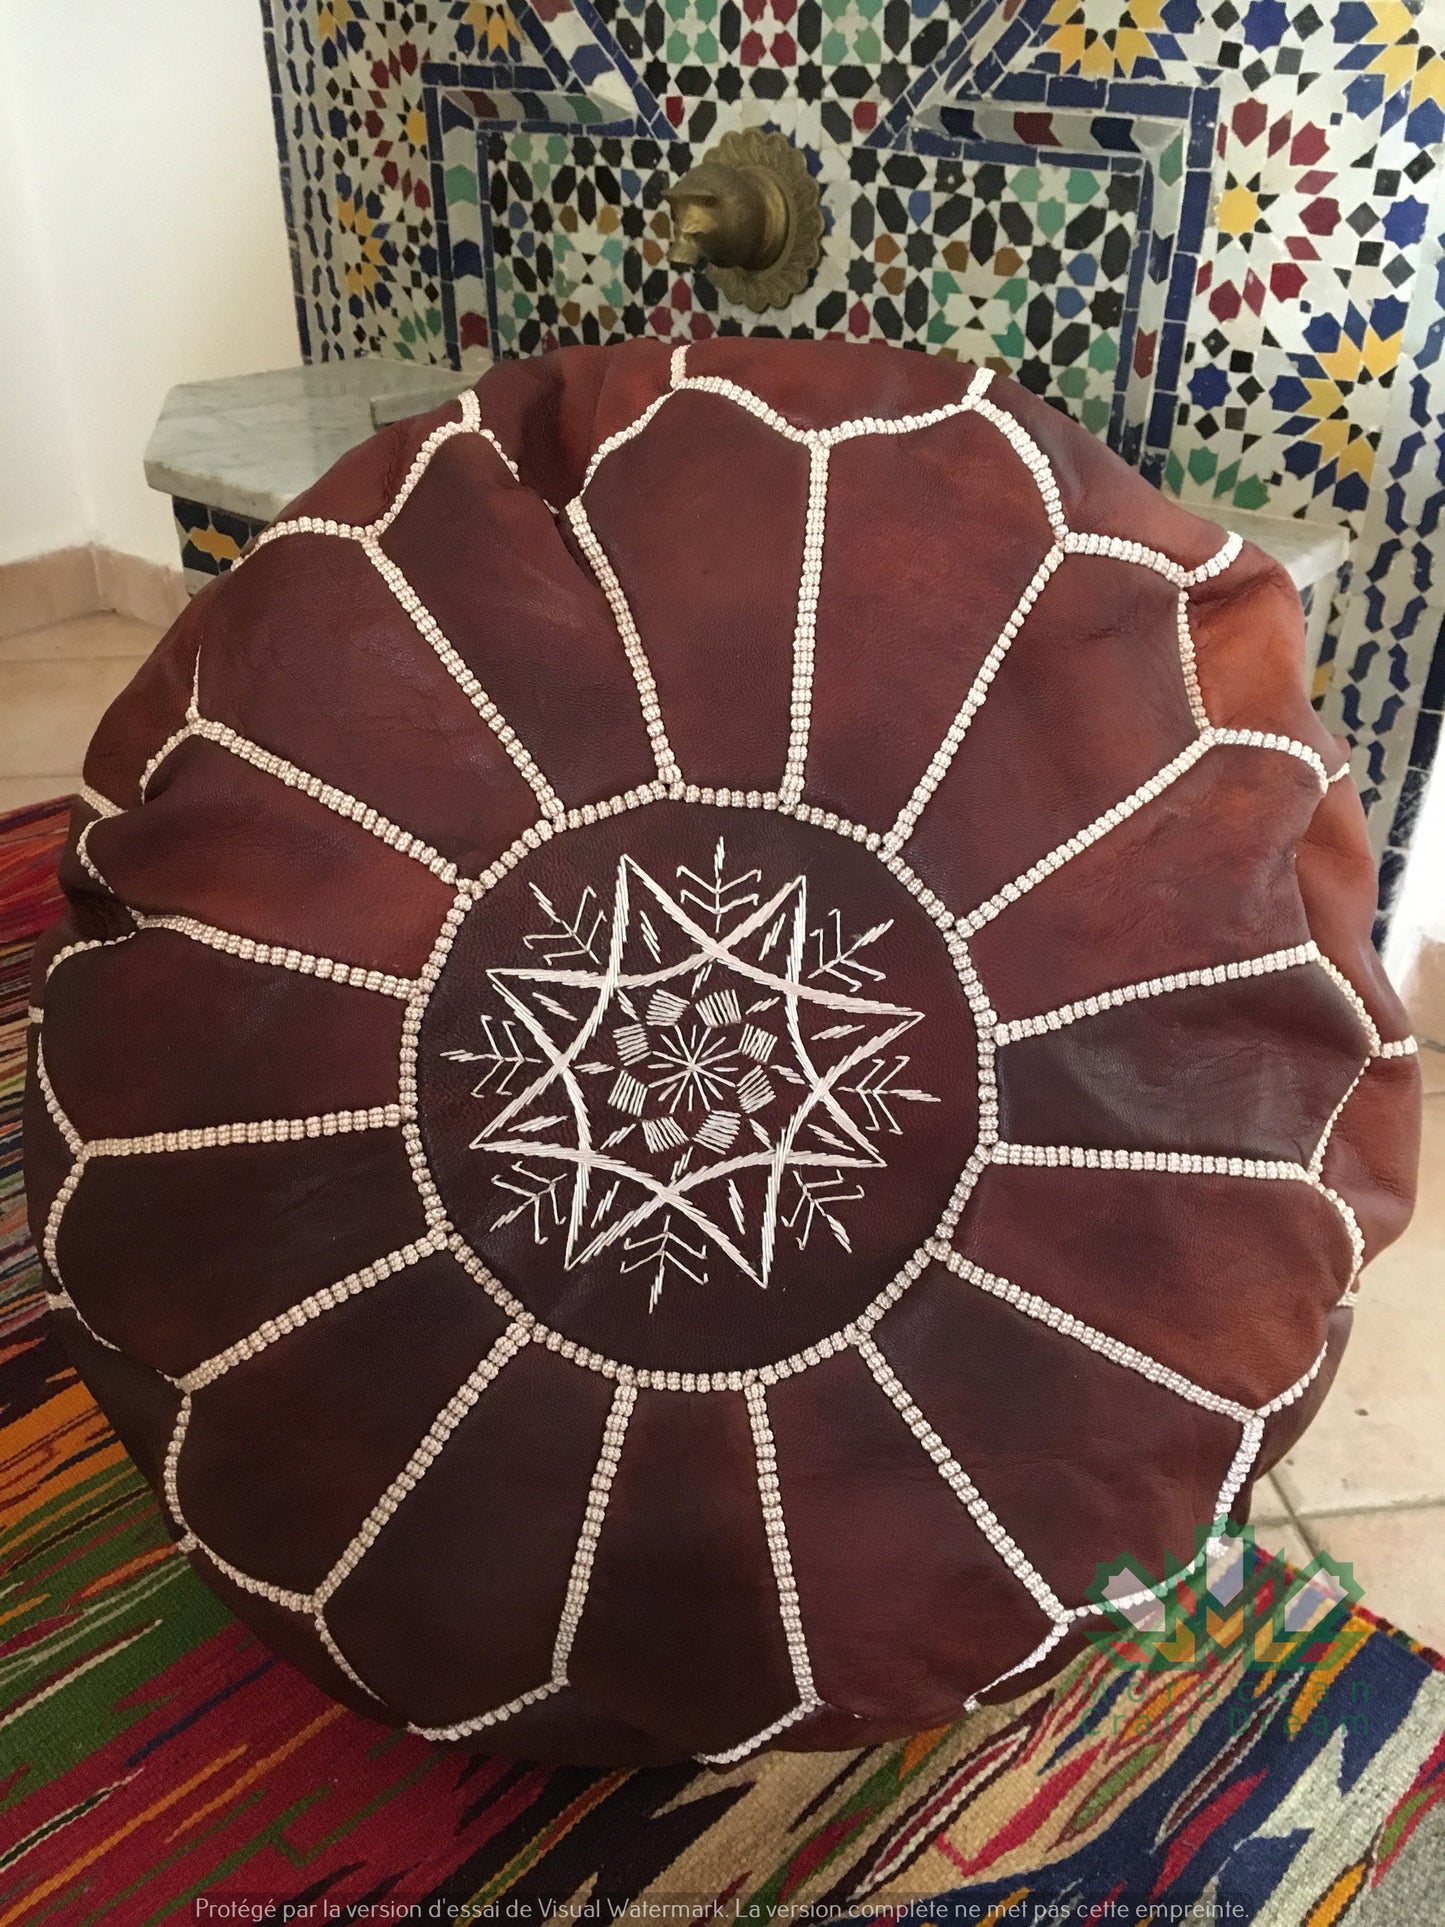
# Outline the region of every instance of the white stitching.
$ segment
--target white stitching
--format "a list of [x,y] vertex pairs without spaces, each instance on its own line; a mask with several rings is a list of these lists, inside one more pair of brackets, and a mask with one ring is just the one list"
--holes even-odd
[[1210,734],[1213,744],[1260,748],[1286,754],[1305,764],[1314,775],[1323,793],[1329,786],[1329,774],[1319,754],[1298,740],[1283,734],[1252,729],[1224,728],[1210,725]]
[[1177,602],[1177,623],[1180,663],[1190,712],[1197,730],[1202,732],[1210,729],[1210,720],[1199,680],[1196,648],[1190,622],[1188,589],[1181,587]]
[[445,1248],[445,1237],[435,1230],[316,1291],[270,1318],[227,1347],[208,1357],[172,1381],[188,1395],[212,1383],[242,1363],[252,1359],[272,1345],[354,1297]]
[[[396,494],[382,514],[368,523],[357,524],[309,515],[273,522],[253,539],[251,555],[274,541],[293,534],[315,534],[359,541],[378,538],[396,519],[425,472],[438,447],[460,434],[481,432],[517,480],[517,469],[492,433],[481,429],[480,406],[476,391],[468,389],[459,397],[460,417],[440,424],[431,431],[418,449]],[[244,558],[235,567],[243,566]]]
[[789,1546],[777,1467],[776,1448],[767,1411],[766,1390],[756,1380],[747,1386],[745,1396],[753,1439],[759,1495],[786,1646],[800,1706],[813,1708],[818,1702]]
[[1341,969],[1329,958],[1321,954],[1318,959],[1319,966],[1331,980],[1350,1005],[1366,1037],[1371,1058],[1379,1056],[1384,1048],[1380,1034],[1360,994]]
[[406,1114],[401,1104],[391,1103],[379,1106],[300,1117],[230,1122],[218,1125],[126,1137],[101,1138],[89,1141],[84,1148],[83,1157],[124,1157],[228,1147],[241,1144],[282,1143],[400,1126]]
[[1081,1020],[1127,1004],[1190,988],[1201,988],[1285,971],[1319,959],[1320,952],[1313,941],[1234,962],[1178,972],[1117,987],[1038,1014],[997,1025],[994,1036],[1000,1047],[1031,1036],[1061,1029]]
[[98,792],[83,781],[75,793],[77,799],[102,818],[108,818],[123,813],[123,808]]
[[417,593],[397,563],[370,536],[362,541],[362,550],[412,623],[502,746],[515,767],[531,787],[545,815],[559,817],[564,807],[519,737],[439,625],[429,607]]
[[921,813],[931,799],[948,770],[976,713],[981,709],[1004,658],[1036,601],[1064,558],[1064,550],[1055,543],[1036,570],[983,661],[952,723],[911,795],[886,836],[883,847],[890,853],[909,839]]
[[864,1337],[857,1347],[877,1383],[933,1464],[938,1473],[959,1500],[989,1544],[1049,1618],[1057,1621],[1065,1612],[1061,1602],[1004,1527],[927,1419],[872,1338]]
[[823,566],[829,465],[829,447],[815,443],[809,449],[809,485],[793,647],[789,737],[785,768],[778,796],[784,805],[794,805],[802,795],[809,744],[817,614]]
[[1006,908],[1165,791],[1207,753],[1209,741],[1203,736],[1195,738],[1184,750],[1119,803],[1101,813],[1082,830],[1059,844],[973,911],[958,919],[959,928],[971,936]]
[[977,1265],[952,1248],[940,1245],[933,1254],[953,1273],[1013,1307],[1027,1317],[1053,1329],[1116,1364],[1168,1390],[1182,1400],[1244,1422],[1252,1416],[1252,1408],[1236,1400],[1211,1391],[1153,1357],[1087,1323],[1058,1306]]
[[400,854],[407,855],[447,883],[457,882],[457,867],[420,838],[400,828],[378,810],[267,750],[228,726],[200,718],[187,727],[190,734],[210,742],[324,806],[338,816],[355,823]]
[[520,1324],[510,1324],[433,1420],[400,1473],[395,1476],[307,1602],[313,1609],[322,1609],[346,1580],[353,1574],[386,1525],[441,1454],[452,1434],[507,1364],[528,1344],[530,1335]]
[[1073,1145],[1048,1146],[1000,1141],[992,1147],[992,1161],[1001,1165],[1219,1175],[1262,1180],[1309,1181],[1309,1172],[1299,1162],[1180,1152],[1088,1147]]
[[608,1504],[637,1395],[636,1383],[629,1379],[619,1379],[604,1427],[602,1443],[586,1499],[583,1528],[579,1534],[554,1644],[551,1682],[558,1687],[566,1683],[571,1653],[581,1622]]
[[60,1105],[51,1081],[45,1059],[43,1042],[37,1038],[35,1058],[36,1076],[46,1109],[72,1156],[79,1156],[84,1148],[84,1140]]
[[647,654],[620,582],[602,544],[594,532],[579,497],[567,506],[567,514],[578,542],[608,602],[634,677],[645,725],[653,752],[659,778],[667,784],[681,783],[681,776],[663,725],[657,688]]
[[[326,955],[260,942],[183,915],[136,913],[138,929],[125,938],[108,940],[112,943],[125,941],[147,929],[172,933],[235,958],[405,1000],[414,994],[417,981],[361,965],[342,962]],[[71,946],[54,959],[51,968],[79,948],[100,946]]]

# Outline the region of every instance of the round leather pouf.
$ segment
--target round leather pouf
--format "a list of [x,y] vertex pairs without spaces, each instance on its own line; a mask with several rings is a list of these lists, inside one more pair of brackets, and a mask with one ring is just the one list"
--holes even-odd
[[1001,376],[889,348],[724,338],[567,351],[497,366],[472,394],[356,449],[191,605],[100,726],[62,869],[69,908],[39,952],[26,1149],[32,1214],[57,1325],[201,1575],[260,1636],[343,1702],[437,1739],[575,1762],[738,1761],[762,1746],[846,1748],[931,1726],[1044,1681],[1101,1623],[1099,1569],[1185,1563],[1304,1429],[1336,1367],[1365,1263],[1409,1215],[1419,1119],[1414,1046],[1369,942],[1375,875],[1344,754],[1308,703],[1298,597],[1274,563],[1164,498],[1071,422]]

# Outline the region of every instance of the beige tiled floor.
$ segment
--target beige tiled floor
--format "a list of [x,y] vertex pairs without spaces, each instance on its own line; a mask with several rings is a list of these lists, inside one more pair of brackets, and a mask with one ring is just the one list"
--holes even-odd
[[[1319,1550],[1353,1563],[1367,1604],[1421,1638],[1445,1648],[1445,1052],[1425,1050],[1426,1114],[1420,1206],[1408,1234],[1367,1272],[1351,1345],[1321,1415],[1299,1445],[1257,1492],[1253,1518],[1262,1544],[1302,1563]],[[0,810],[70,792],[78,785],[83,750],[103,711],[153,646],[160,632],[128,618],[94,615],[0,640]]]
[[1332,1390],[1317,1420],[1256,1497],[1255,1520],[1271,1520],[1260,1534],[1296,1532],[1310,1547],[1352,1564],[1366,1604],[1437,1647],[1445,1650],[1445,1080],[1439,1076],[1445,1053],[1423,1052],[1427,1072],[1420,1191],[1416,1215],[1404,1238],[1380,1256],[1365,1274],[1351,1341]]
[[155,645],[161,631],[128,617],[100,613],[0,638],[0,811],[73,792],[79,783],[84,751],[104,711]]

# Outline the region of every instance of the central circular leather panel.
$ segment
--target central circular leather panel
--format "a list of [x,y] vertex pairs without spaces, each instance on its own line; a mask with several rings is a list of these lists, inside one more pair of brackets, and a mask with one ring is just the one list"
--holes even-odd
[[431,1172],[451,1221],[494,1277],[538,1319],[574,1343],[640,1369],[702,1373],[762,1367],[816,1344],[860,1314],[935,1230],[977,1137],[977,1051],[970,1011],[940,929],[880,858],[853,840],[778,813],[667,802],[623,812],[547,841],[473,906],[459,930],[421,1025],[417,1062],[420,1120]]

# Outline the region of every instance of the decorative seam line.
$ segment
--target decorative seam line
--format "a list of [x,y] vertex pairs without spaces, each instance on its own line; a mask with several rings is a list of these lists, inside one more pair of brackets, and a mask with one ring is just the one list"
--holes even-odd
[[636,1396],[636,1385],[625,1379],[617,1385],[604,1429],[601,1448],[588,1493],[582,1529],[577,1543],[554,1646],[551,1675],[547,1681],[504,1704],[468,1719],[441,1727],[408,1726],[408,1730],[432,1740],[457,1740],[506,1720],[568,1686],[567,1665],[581,1619],[606,1510]]
[[406,1730],[418,1736],[434,1741],[454,1741],[506,1720],[558,1692],[568,1682],[549,1680],[541,1686],[528,1690],[505,1704],[468,1720],[447,1726],[431,1727],[409,1723]]
[[1000,1047],[1031,1036],[1062,1029],[1080,1020],[1134,1002],[1147,1000],[1184,989],[1210,987],[1226,982],[1277,973],[1317,961],[1321,955],[1313,941],[1230,963],[1185,971],[1124,985],[1036,1015],[997,1024],[993,1038]]
[[564,807],[520,739],[447,636],[399,566],[373,538],[366,537],[360,546],[407,616],[504,749],[514,765],[532,789],[545,815],[555,818],[564,814]]
[[76,838],[75,853],[77,859],[90,877],[103,889],[109,891],[109,883],[91,856],[88,849],[90,835],[97,825],[106,819],[94,816],[81,830]]
[[[1223,1481],[1215,1506],[1214,1526],[1220,1527],[1224,1525],[1260,1449],[1265,1429],[1263,1417],[1254,1416],[1245,1424],[1237,1451]],[[1224,1544],[1222,1537],[1212,1537],[1208,1542],[1209,1551],[1218,1551]]]
[[130,1137],[93,1139],[84,1146],[81,1158],[142,1156],[170,1152],[289,1142],[400,1126],[407,1114],[400,1104],[392,1103],[380,1106],[293,1118],[238,1122]]
[[529,1343],[530,1335],[527,1330],[514,1322],[504,1331],[435,1418],[402,1469],[369,1512],[359,1529],[306,1604],[314,1610],[321,1610],[358,1565],[410,1493],[438,1459],[451,1436],[506,1365]]
[[[370,523],[356,524],[323,517],[301,516],[272,523],[255,537],[248,554],[254,554],[271,542],[292,534],[316,534],[354,540],[376,539],[390,527],[420,481],[437,449],[457,434],[481,432],[516,478],[517,470],[490,431],[481,431],[480,404],[475,392],[469,389],[459,397],[460,416],[433,429],[418,449],[404,479],[386,510]],[[242,566],[246,557],[235,566]]]
[[651,743],[659,778],[668,785],[680,784],[682,779],[663,725],[657,688],[647,654],[620,582],[602,544],[594,532],[579,498],[567,505],[567,515],[578,542],[608,602],[634,676],[647,734]]
[[1316,1177],[1308,1174],[1307,1179],[1313,1189],[1335,1208],[1342,1222],[1351,1245],[1352,1263],[1350,1277],[1345,1289],[1346,1298],[1355,1290],[1365,1260],[1365,1241],[1355,1213],[1347,1201],[1336,1191]]
[[1290,755],[1305,764],[1314,774],[1322,793],[1328,788],[1330,777],[1321,757],[1314,750],[1297,740],[1279,733],[1248,729],[1225,728],[1210,725],[1210,737],[1214,744],[1260,748]]
[[587,1496],[582,1529],[578,1539],[554,1645],[551,1682],[555,1688],[567,1684],[567,1668],[581,1620],[611,1492],[637,1395],[636,1383],[628,1379],[618,1381],[604,1427],[601,1447]]
[[445,1248],[445,1236],[433,1231],[315,1292],[263,1322],[246,1335],[171,1381],[184,1393],[191,1395],[282,1339],[354,1297]]
[[60,965],[75,956],[90,951],[131,942],[138,933],[138,927],[113,938],[103,939],[81,940],[62,947],[51,959],[46,970],[45,980],[46,984]]
[[64,1289],[57,1253],[58,1236],[64,1212],[82,1179],[87,1161],[86,1151],[82,1148],[52,1202],[42,1237],[42,1254],[47,1269],[58,1285]]
[[1004,658],[1041,593],[1064,558],[1064,549],[1055,543],[1040,564],[980,666],[958,712],[912,794],[884,839],[882,848],[891,854],[909,839],[920,816],[949,769],[975,714],[981,709]]
[[63,1288],[56,1292],[47,1292],[43,1295],[46,1308],[52,1312],[63,1312],[73,1316],[93,1341],[105,1349],[120,1354],[121,1348],[102,1334],[90,1323],[68,1291]]
[[85,1142],[62,1108],[53,1088],[46,1064],[43,1041],[37,1039],[35,1060],[37,1081],[41,1091],[46,1110],[73,1157],[80,1156]]
[[[145,930],[159,930],[172,933],[241,960],[318,978],[404,1000],[415,994],[416,980],[293,948],[260,942],[183,915],[136,913],[138,930],[110,943],[123,942]],[[51,969],[65,957],[82,946],[72,946],[54,958]]]
[[228,726],[198,717],[174,735],[147,767],[143,790],[154,768],[188,735],[204,739],[319,803],[337,815],[356,824],[402,855],[407,855],[447,883],[457,882],[457,868],[420,838],[400,828],[379,811],[284,759],[266,750]]
[[1049,1618],[1056,1621],[1066,1612],[1060,1601],[1012,1538],[928,1421],[871,1337],[863,1337],[857,1347],[874,1378],[908,1428],[993,1549]]
[[1367,1073],[1371,1062],[1376,1061],[1371,1057],[1357,1071],[1327,1119],[1309,1163],[1308,1170],[1311,1177],[1316,1179],[1320,1177],[1333,1132],[1350,1099]]
[[1210,744],[1207,736],[1200,736],[1123,800],[1100,814],[1084,829],[1064,841],[971,912],[957,920],[959,929],[971,936],[1033,888],[1165,791],[1207,753]]
[[[589,461],[577,490],[577,501],[585,494],[605,460],[612,454],[643,432],[663,406],[678,389],[675,382],[670,389],[657,397],[631,422],[607,437],[598,446]],[[572,505],[568,503],[567,510],[570,518]]]
[[1177,622],[1180,663],[1189,709],[1196,728],[1200,732],[1207,731],[1211,726],[1199,679],[1196,648],[1190,622],[1189,597],[1187,588],[1180,588],[1177,604]]
[[1056,543],[1067,547],[1071,539],[1063,509],[1059,487],[1047,457],[1017,418],[980,394],[974,401],[975,409],[1003,435],[1030,473],[1038,490]]
[[1384,1047],[1380,1034],[1360,994],[1341,969],[1328,957],[1321,955],[1318,960],[1321,968],[1349,1003],[1366,1036],[1371,1059],[1382,1054]]
[[1070,553],[1108,557],[1135,563],[1150,569],[1181,589],[1186,589],[1216,577],[1231,565],[1241,551],[1242,539],[1232,532],[1222,544],[1206,561],[1192,569],[1187,569],[1163,553],[1123,537],[1069,530],[1060,538]]
[[800,1704],[813,1708],[818,1702],[789,1546],[777,1467],[776,1449],[768,1414],[765,1387],[756,1381],[749,1384],[745,1393],[754,1446],[760,1500],[786,1644]]
[[124,813],[123,808],[98,792],[83,781],[75,793],[76,799],[92,810],[98,817],[107,818]]
[[793,648],[789,738],[785,768],[779,792],[781,803],[790,807],[802,797],[809,743],[817,613],[822,576],[829,466],[829,447],[814,443],[809,449],[809,486]]
[[144,766],[139,781],[139,794],[141,802],[145,800],[152,780],[161,766],[173,752],[194,735],[199,718],[193,709],[188,715],[186,721],[169,735]]
[[477,430],[482,440],[489,444],[507,469],[513,480],[520,485],[521,481],[519,467],[506,451],[492,429],[480,426],[480,407],[475,394],[469,391],[463,402],[469,401],[477,408]]
[[700,1763],[717,1766],[727,1766],[737,1763],[753,1752],[767,1745],[783,1732],[813,1712],[821,1702],[810,1704],[801,1703],[760,1731],[725,1751],[713,1754],[701,1753],[694,1756]]
[[1046,1146],[999,1141],[992,1148],[992,1162],[1001,1165],[1218,1175],[1260,1180],[1310,1182],[1310,1173],[1298,1162],[1179,1152],[1097,1148],[1068,1145]]
[[1069,1620],[1065,1618],[1054,1622],[1049,1631],[1036,1647],[1020,1661],[999,1675],[965,1701],[964,1712],[974,1712],[980,1707],[982,1694],[994,1691],[1004,1682],[1038,1665],[1072,1629]]
[[950,1271],[1013,1307],[1026,1316],[1057,1331],[1120,1366],[1168,1390],[1185,1401],[1245,1423],[1253,1416],[1253,1407],[1211,1391],[1127,1343],[1114,1338],[1054,1304],[976,1265],[950,1247],[938,1246],[934,1253]]

